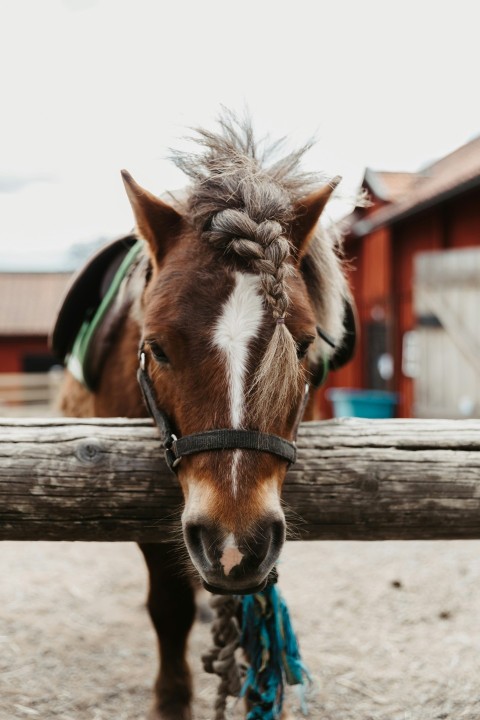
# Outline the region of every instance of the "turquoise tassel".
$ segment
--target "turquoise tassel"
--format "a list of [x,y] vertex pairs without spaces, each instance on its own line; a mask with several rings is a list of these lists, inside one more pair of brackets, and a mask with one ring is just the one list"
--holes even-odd
[[246,654],[249,664],[246,678],[241,694],[248,697],[253,706],[247,716],[247,720],[275,720],[280,717],[283,704],[285,683],[290,685],[303,684],[311,679],[308,671],[301,660],[298,644],[291,622],[286,604],[274,585],[255,595],[246,595],[242,597],[242,633],[240,644]]

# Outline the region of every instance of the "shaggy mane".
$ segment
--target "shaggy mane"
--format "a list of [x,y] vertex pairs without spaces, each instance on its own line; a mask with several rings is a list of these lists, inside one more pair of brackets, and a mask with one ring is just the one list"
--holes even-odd
[[256,141],[250,118],[237,119],[233,113],[226,111],[219,119],[220,132],[216,133],[202,128],[195,128],[196,135],[192,139],[202,148],[202,152],[192,153],[173,151],[172,161],[193,181],[188,200],[188,206],[196,226],[202,230],[207,227],[213,215],[227,208],[246,210],[250,217],[257,222],[267,219],[274,219],[285,224],[292,220],[293,203],[306,196],[326,179],[320,174],[302,171],[300,165],[303,157],[314,143],[309,142],[299,149],[279,157],[286,143],[285,137],[273,143],[265,139]]

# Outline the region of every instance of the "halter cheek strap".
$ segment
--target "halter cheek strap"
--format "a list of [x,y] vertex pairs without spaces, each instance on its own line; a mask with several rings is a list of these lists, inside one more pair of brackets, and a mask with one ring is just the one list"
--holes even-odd
[[[275,435],[257,431],[228,428],[211,430],[192,434],[177,438],[169,418],[158,406],[154,388],[146,367],[146,356],[142,345],[140,349],[137,377],[146,407],[161,433],[165,449],[165,458],[170,469],[174,472],[183,456],[195,454],[199,452],[238,449],[254,450],[273,454],[287,461],[289,465],[295,462],[297,451],[295,443]],[[300,409],[295,428],[295,437],[302,416],[308,392],[308,386],[306,386],[305,400]]]
[[[144,403],[150,415],[159,429],[167,454],[169,445],[176,436],[173,432],[173,428],[167,415],[158,407],[152,382],[146,370],[146,357],[142,347],[139,356],[140,360],[139,367],[137,371],[137,378],[141,390]],[[167,456],[167,462],[171,470],[172,467]]]

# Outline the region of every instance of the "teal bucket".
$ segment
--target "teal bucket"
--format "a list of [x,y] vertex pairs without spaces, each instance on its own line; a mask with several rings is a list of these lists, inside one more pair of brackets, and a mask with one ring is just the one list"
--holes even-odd
[[327,399],[331,401],[333,406],[333,413],[335,418],[346,417],[360,417],[374,419],[393,418],[398,395],[394,393],[383,391],[367,390],[344,388],[331,388],[326,393]]

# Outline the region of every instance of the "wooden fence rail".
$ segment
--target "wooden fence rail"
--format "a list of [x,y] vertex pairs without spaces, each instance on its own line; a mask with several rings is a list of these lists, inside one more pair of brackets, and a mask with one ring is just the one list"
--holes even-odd
[[[295,539],[480,539],[480,421],[414,420],[373,421],[352,419],[302,424],[298,438],[299,460],[289,471],[283,493]],[[177,481],[165,465],[157,432],[147,420],[0,419],[0,540],[126,540],[165,541],[171,539],[178,527],[181,496]]]

